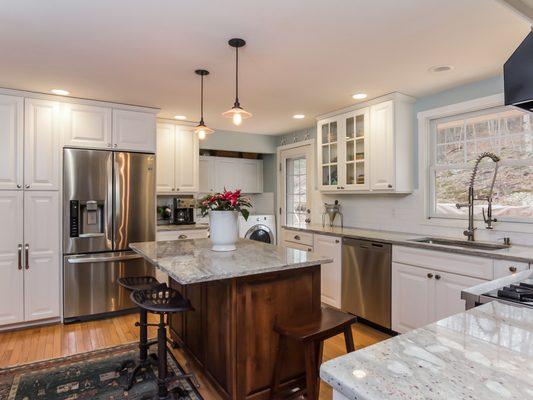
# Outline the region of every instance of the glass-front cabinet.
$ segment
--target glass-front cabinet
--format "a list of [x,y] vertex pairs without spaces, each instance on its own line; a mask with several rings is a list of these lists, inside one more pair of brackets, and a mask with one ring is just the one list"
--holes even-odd
[[369,108],[364,108],[333,118],[322,120],[318,123],[318,150],[320,190],[327,191],[350,190],[365,190],[369,189],[368,160],[369,138],[368,134],[369,128]]
[[344,146],[343,161],[341,167],[341,173],[342,181],[341,185],[342,189],[351,190],[367,190],[369,187],[368,161],[369,149],[369,109],[365,108],[349,113],[344,116],[343,133],[343,148]]
[[320,121],[318,125],[318,145],[319,147],[318,152],[320,188],[324,190],[333,190],[338,188],[339,184],[339,131],[340,119],[337,118]]

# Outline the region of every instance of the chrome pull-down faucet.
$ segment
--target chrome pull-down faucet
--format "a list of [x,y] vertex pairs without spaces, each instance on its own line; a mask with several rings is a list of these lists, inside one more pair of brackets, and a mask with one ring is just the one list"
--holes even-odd
[[[477,157],[471,176],[468,193],[468,203],[462,203],[464,204],[457,203],[456,206],[459,209],[463,207],[468,207],[468,228],[463,233],[467,238],[468,241],[475,241],[474,212],[474,204],[475,200],[486,200],[488,204],[486,216],[484,208],[482,209],[484,222],[487,224],[487,229],[493,229],[492,223],[498,221],[492,217],[492,198],[494,186],[498,170],[500,158],[492,152],[484,152]],[[474,185],[480,162],[485,158],[489,158],[496,163],[493,177],[488,196],[482,199],[474,199]]]

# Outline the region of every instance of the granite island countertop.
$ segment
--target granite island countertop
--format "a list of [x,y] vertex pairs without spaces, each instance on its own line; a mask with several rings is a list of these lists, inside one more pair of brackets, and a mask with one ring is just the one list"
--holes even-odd
[[209,224],[203,223],[198,223],[194,224],[165,224],[157,225],[157,232],[171,231],[194,230],[202,230],[209,229]]
[[[417,242],[412,240],[428,237],[432,237],[432,235],[426,235],[379,230],[354,228],[344,227],[345,228],[337,227],[324,226],[317,224],[304,224],[306,225],[282,226],[282,228],[295,231],[309,232],[333,236],[379,241],[391,244],[446,252],[485,257],[496,259],[533,263],[533,246],[512,245],[507,248],[496,250],[492,250],[469,248],[428,243]],[[437,237],[445,237],[443,236],[434,236]],[[450,238],[456,240],[458,238]]]
[[426,326],[326,362],[320,368],[321,378],[348,399],[368,400],[389,399],[477,399],[490,400],[513,399],[533,399],[533,309],[508,305],[494,301]]
[[181,240],[135,243],[130,244],[130,248],[143,256],[147,260],[180,284],[188,284],[235,278],[252,275],[314,266],[333,262],[331,258],[320,256],[309,252],[277,246],[256,241],[239,239],[236,250],[227,252],[216,252],[211,250],[212,242],[208,239],[193,239],[191,240]]

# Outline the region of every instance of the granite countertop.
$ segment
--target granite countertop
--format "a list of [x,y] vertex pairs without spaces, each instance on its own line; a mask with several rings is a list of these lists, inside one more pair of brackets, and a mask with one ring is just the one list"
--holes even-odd
[[367,239],[409,247],[421,248],[439,251],[477,256],[488,257],[494,259],[499,259],[533,263],[533,247],[528,246],[512,245],[508,248],[496,250],[491,250],[477,249],[417,242],[411,240],[414,239],[427,237],[430,235],[421,235],[381,230],[376,230],[352,228],[347,228],[323,226],[318,224],[307,224],[309,225],[287,226],[282,227],[286,229],[298,231],[302,231],[335,236],[359,239]]
[[326,362],[320,367],[320,377],[337,391],[349,399],[367,400],[390,399],[477,399],[492,400],[533,398],[533,308],[515,307],[494,301],[421,328]]
[[193,230],[202,230],[209,229],[209,225],[207,224],[201,223],[198,223],[194,224],[171,224],[159,225],[157,226],[157,230],[158,232],[167,231],[172,231]]
[[332,258],[322,257],[310,252],[276,246],[252,240],[238,240],[236,251],[224,252],[215,252],[211,250],[212,244],[209,239],[193,239],[189,240],[165,241],[137,243],[130,244],[131,249],[140,254],[150,262],[181,284],[187,284],[234,278],[252,275],[313,266],[332,262]]

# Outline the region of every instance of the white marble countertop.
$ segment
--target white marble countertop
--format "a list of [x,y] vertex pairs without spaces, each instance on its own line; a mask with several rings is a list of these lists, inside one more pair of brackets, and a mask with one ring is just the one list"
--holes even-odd
[[237,250],[227,252],[215,252],[211,250],[212,244],[210,239],[195,239],[191,240],[182,240],[135,243],[130,244],[130,248],[141,255],[150,262],[181,284],[187,284],[226,279],[314,266],[333,262],[331,258],[320,256],[309,252],[272,245],[256,241],[240,239],[237,243]]
[[391,399],[443,399],[447,400],[466,399],[500,400],[505,399],[533,399],[533,308],[515,307],[494,301],[421,328],[326,362],[320,367],[320,377],[338,392],[349,399],[368,400]]
[[[298,231],[304,231],[334,236],[372,240],[409,247],[423,248],[438,251],[478,256],[491,258],[533,263],[533,247],[528,246],[512,245],[508,248],[496,250],[489,250],[459,247],[417,242],[412,240],[431,236],[425,235],[379,230],[362,229],[356,228],[323,226],[318,224],[305,224],[307,225],[287,226],[282,227],[286,229]],[[455,237],[450,239],[458,240]]]

